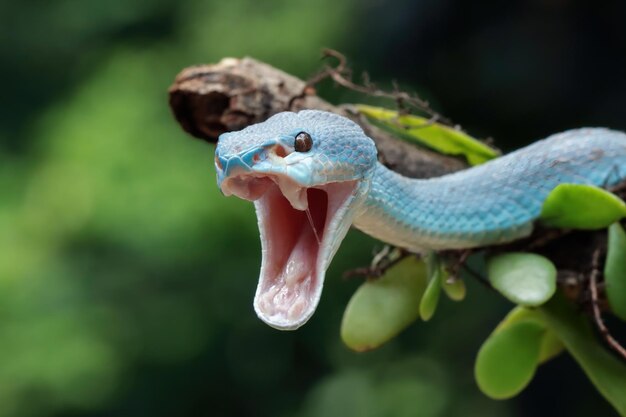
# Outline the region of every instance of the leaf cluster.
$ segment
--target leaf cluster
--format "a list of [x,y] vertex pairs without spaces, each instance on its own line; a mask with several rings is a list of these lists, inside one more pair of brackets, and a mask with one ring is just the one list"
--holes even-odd
[[[621,415],[626,415],[626,364],[608,351],[593,332],[589,320],[557,291],[557,268],[548,257],[532,252],[505,252],[485,257],[486,284],[516,305],[485,340],[477,355],[475,366],[475,379],[482,392],[493,399],[508,399],[520,393],[531,381],[538,367],[564,351],[571,354],[598,390]],[[454,302],[463,300],[466,292],[464,281],[448,272],[454,269],[435,253],[429,253],[422,257],[404,256],[398,251],[391,254],[395,260],[380,278],[368,279],[356,292],[345,310],[340,335],[347,346],[357,351],[373,349],[387,342],[418,319],[428,321],[435,314],[442,289]],[[588,185],[562,184],[553,190],[545,200],[539,220],[543,226],[559,229],[597,230],[608,229],[606,257],[602,271],[592,271],[591,290],[597,290],[596,275],[601,275],[610,310],[617,317],[626,320],[626,233],[620,222],[626,215],[626,203],[609,191]],[[495,150],[461,131],[425,118],[382,108],[359,105],[359,110],[372,121],[398,136],[442,153],[465,157],[472,166],[498,156]],[[597,317],[601,321],[596,293],[595,305]]]

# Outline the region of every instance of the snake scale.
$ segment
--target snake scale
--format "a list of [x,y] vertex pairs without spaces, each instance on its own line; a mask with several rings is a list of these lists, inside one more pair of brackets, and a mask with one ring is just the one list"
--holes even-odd
[[311,317],[319,301],[326,269],[351,225],[383,241],[417,252],[478,247],[509,242],[529,235],[540,213],[543,202],[552,189],[563,182],[608,187],[626,179],[626,134],[601,128],[583,128],[556,134],[509,154],[475,167],[433,179],[410,179],[391,171],[378,162],[375,144],[357,124],[342,116],[322,111],[305,110],[297,113],[284,112],[237,132],[222,133],[217,145],[215,159],[219,187],[225,195],[234,195],[254,202],[258,218],[262,249],[262,266],[254,304],[258,316],[273,327],[286,330],[298,328]]

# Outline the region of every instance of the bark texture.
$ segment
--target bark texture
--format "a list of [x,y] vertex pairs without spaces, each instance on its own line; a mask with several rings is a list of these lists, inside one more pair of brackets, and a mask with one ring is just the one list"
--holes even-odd
[[304,81],[266,64],[250,58],[226,58],[215,64],[189,67],[179,73],[169,91],[169,102],[174,115],[184,130],[193,136],[214,143],[221,133],[241,129],[251,124],[262,122],[274,114],[284,111],[297,111],[303,109],[317,109],[342,114],[360,124],[366,133],[375,141],[381,162],[390,168],[404,175],[415,178],[424,178],[438,176],[464,168],[467,164],[461,159],[447,156],[414,146],[396,138],[370,123],[349,105],[335,106],[316,95],[315,89],[307,85]]

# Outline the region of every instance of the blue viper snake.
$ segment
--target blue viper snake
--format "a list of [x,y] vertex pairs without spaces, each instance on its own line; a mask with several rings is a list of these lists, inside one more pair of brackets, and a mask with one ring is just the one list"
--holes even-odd
[[270,326],[285,330],[297,329],[311,317],[319,301],[327,268],[351,225],[380,240],[415,252],[469,248],[505,243],[528,236],[540,214],[545,197],[560,183],[571,183],[610,186],[626,180],[626,134],[601,128],[585,128],[563,132],[481,165],[432,179],[410,179],[390,170],[378,162],[375,144],[355,122],[336,114],[312,110],[284,112],[237,132],[221,134],[216,149],[215,161],[219,186],[224,195],[232,195],[255,202],[262,248],[261,270],[254,305],[257,315]]

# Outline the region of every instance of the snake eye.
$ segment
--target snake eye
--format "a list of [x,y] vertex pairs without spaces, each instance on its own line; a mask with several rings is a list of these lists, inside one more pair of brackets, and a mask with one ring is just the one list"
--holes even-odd
[[298,152],[308,152],[312,148],[313,142],[311,136],[305,132],[301,132],[296,135],[294,143],[294,149]]

